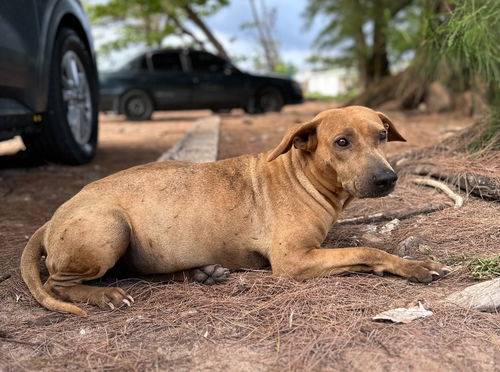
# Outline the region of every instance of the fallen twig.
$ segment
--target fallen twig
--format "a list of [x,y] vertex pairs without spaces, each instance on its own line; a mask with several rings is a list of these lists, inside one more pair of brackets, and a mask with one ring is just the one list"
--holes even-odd
[[446,185],[442,182],[428,178],[414,178],[413,182],[420,185],[424,185],[433,187],[438,189],[445,193],[449,197],[454,201],[454,208],[460,208],[463,204],[463,198],[459,195],[454,192]]
[[500,201],[500,186],[499,181],[487,176],[469,172],[465,173],[460,173],[448,171],[441,169],[429,164],[412,164],[404,165],[403,163],[404,170],[401,172],[408,174],[431,177],[440,180],[458,187],[467,193],[477,196],[484,199]]
[[414,216],[423,214],[427,214],[439,211],[449,207],[449,205],[443,204],[428,204],[422,207],[406,210],[401,210],[392,212],[382,213],[377,213],[370,215],[366,216],[362,216],[338,220],[336,224],[343,225],[359,224],[368,223],[373,223],[385,221],[389,221],[395,219],[403,220]]
[[11,277],[11,273],[5,273],[7,274],[0,275],[0,283],[10,278]]
[[4,337],[0,335],[0,342],[6,342],[20,344],[24,345],[35,346],[37,347],[41,345],[42,344],[30,342],[14,339],[6,337]]

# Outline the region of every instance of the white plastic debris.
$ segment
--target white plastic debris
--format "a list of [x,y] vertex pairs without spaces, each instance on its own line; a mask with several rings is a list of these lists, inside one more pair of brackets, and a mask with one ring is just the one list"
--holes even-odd
[[388,233],[389,233],[392,231],[399,225],[400,221],[400,220],[396,218],[383,225],[380,229],[379,232],[383,234]]
[[371,320],[378,321],[389,321],[395,323],[408,323],[414,320],[421,318],[425,318],[433,315],[433,312],[425,308],[423,304],[419,300],[418,305],[412,307],[404,308],[398,308],[385,311],[374,316]]

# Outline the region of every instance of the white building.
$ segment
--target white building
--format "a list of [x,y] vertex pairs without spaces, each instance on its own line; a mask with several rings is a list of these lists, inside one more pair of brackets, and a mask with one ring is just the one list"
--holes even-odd
[[353,72],[345,69],[339,68],[335,69],[320,71],[299,71],[294,77],[301,85],[305,94],[319,94],[327,96],[336,96],[345,92],[354,84],[354,77]]

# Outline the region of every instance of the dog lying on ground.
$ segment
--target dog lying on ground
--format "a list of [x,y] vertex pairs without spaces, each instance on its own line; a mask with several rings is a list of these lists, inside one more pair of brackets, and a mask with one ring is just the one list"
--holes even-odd
[[[119,261],[139,274],[181,273],[196,280],[210,283],[225,280],[229,269],[247,268],[258,269],[271,265],[273,275],[286,276],[299,280],[347,272],[387,272],[426,284],[450,270],[436,262],[404,259],[370,247],[319,248],[331,226],[352,198],[384,197],[394,189],[397,176],[383,155],[383,145],[388,141],[405,141],[392,122],[383,114],[364,107],[355,106],[324,111],[311,121],[291,128],[276,148],[267,153],[243,156],[210,163],[197,164],[170,161],[134,167],[89,184],[57,210],[51,220],[36,231],[26,246],[21,259],[22,277],[36,300],[47,309],[85,316],[86,312],[70,302],[86,302],[102,307],[114,308],[124,304],[130,306],[133,299],[120,288],[90,286],[81,283],[101,277]],[[43,286],[37,265],[42,253],[50,276]]]

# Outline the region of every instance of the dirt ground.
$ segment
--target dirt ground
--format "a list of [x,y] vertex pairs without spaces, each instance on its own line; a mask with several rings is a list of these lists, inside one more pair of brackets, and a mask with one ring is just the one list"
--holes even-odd
[[[19,278],[17,267],[20,254],[31,233],[51,216],[54,210],[87,183],[124,168],[154,160],[188,130],[195,118],[205,116],[208,112],[190,112],[160,113],[152,123],[125,123],[118,118],[102,117],[99,154],[91,164],[81,167],[44,166],[33,168],[14,167],[0,169],[0,352],[0,371],[85,369],[92,370],[196,370],[209,369],[238,371],[287,370],[481,371],[498,371],[500,363],[500,315],[458,309],[442,301],[447,294],[474,283],[468,265],[473,258],[500,255],[500,204],[469,197],[460,209],[452,208],[403,220],[392,232],[381,234],[381,248],[394,253],[417,257],[430,256],[453,267],[453,272],[448,277],[428,285],[412,284],[391,276],[355,275],[317,279],[301,283],[272,277],[269,272],[235,272],[227,284],[215,286],[181,283],[172,284],[108,276],[103,284],[120,285],[137,299],[132,308],[107,311],[86,307],[92,315],[85,319],[48,312],[35,302]],[[309,119],[329,105],[319,102],[288,107],[283,113],[249,116],[236,112],[222,117],[219,159],[267,150],[276,144],[289,126]],[[449,114],[442,115],[404,114],[388,113],[408,139],[408,143],[388,144],[388,153],[393,154],[437,142],[471,123],[471,119]],[[435,190],[414,185],[409,177],[403,177],[393,194],[385,198],[357,201],[350,205],[343,218],[410,208],[431,202],[448,203],[448,199]],[[434,316],[405,325],[372,322],[371,317],[381,311],[417,302],[425,302],[434,312]],[[334,247],[360,245],[365,233],[385,223],[333,226],[324,245]],[[406,247],[403,253],[400,242],[412,235],[424,242],[425,249]],[[500,178],[499,167],[489,165]]]

